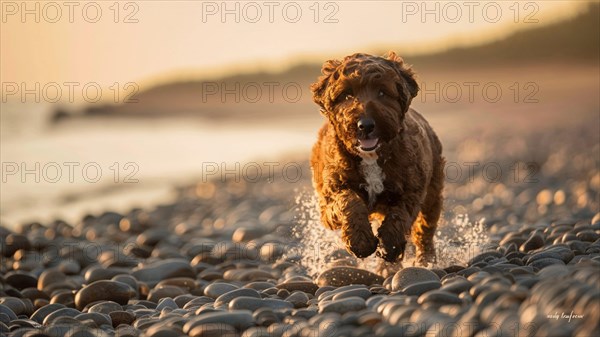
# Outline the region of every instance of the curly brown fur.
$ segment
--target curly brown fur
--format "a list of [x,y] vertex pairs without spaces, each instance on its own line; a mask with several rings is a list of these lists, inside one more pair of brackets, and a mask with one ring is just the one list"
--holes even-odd
[[[321,112],[327,119],[319,132],[318,139],[312,150],[311,164],[313,172],[313,182],[319,198],[322,223],[330,229],[341,229],[342,237],[348,251],[361,258],[371,255],[379,248],[378,255],[386,261],[395,262],[402,258],[406,243],[406,237],[412,234],[412,239],[417,249],[417,261],[421,264],[427,264],[435,259],[433,238],[442,207],[443,172],[444,162],[441,143],[427,121],[417,112],[409,107],[419,89],[412,70],[395,53],[390,52],[386,58],[363,54],[355,54],[340,60],[329,60],[323,65],[321,77],[311,87],[314,101],[321,107]],[[381,224],[376,235],[372,232],[370,220],[379,220]]]

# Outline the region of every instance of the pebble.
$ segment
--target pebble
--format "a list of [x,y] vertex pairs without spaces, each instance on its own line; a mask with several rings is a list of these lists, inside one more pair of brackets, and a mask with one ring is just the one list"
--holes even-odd
[[175,301],[171,298],[169,297],[165,297],[167,298],[162,298],[158,303],[156,310],[161,311],[164,309],[178,309],[179,307]]
[[36,288],[25,288],[20,292],[23,297],[35,302],[38,299],[48,300],[51,298],[46,293]]
[[128,269],[122,268],[113,267],[109,268],[94,267],[87,270],[85,274],[85,279],[86,283],[92,283],[99,280],[109,280],[114,277],[118,275],[130,273]]
[[63,272],[57,269],[47,269],[42,272],[38,279],[37,286],[38,289],[44,291],[48,291],[50,286],[56,283],[62,283],[67,277]]
[[[10,321],[18,319],[17,318],[17,316],[12,309],[7,306],[0,304],[0,314],[6,315],[6,316]],[[63,307],[65,307],[61,305],[59,305],[57,306]],[[52,310],[50,309],[45,309],[48,310]],[[52,308],[53,309],[57,307]]]
[[542,269],[548,266],[557,264],[564,265],[564,261],[554,258],[542,258],[529,263],[529,265],[537,269]]
[[55,294],[51,299],[49,302],[52,303],[59,303],[69,307],[74,307],[74,296],[75,296],[72,291],[66,290],[59,290],[54,292]]
[[208,297],[215,299],[216,299],[220,296],[231,291],[238,289],[239,287],[236,286],[228,283],[216,282],[208,285],[204,290],[204,294]]
[[319,288],[315,283],[309,282],[303,282],[300,281],[296,282],[286,282],[278,284],[275,286],[279,289],[285,289],[290,292],[297,291],[295,290],[301,291],[305,293],[309,293],[315,295],[315,294]]
[[481,253],[477,255],[468,261],[466,265],[471,266],[477,263],[485,260],[491,258],[497,258],[502,257],[502,253],[495,251],[490,251],[482,253]]
[[205,305],[206,304],[215,302],[213,301],[215,300],[205,296],[201,296],[203,297],[197,297],[187,302],[183,307],[185,309],[190,309],[200,307]]
[[115,281],[103,280],[96,281],[86,286],[77,292],[75,299],[75,304],[78,309],[82,310],[87,305],[94,302],[104,300],[112,301],[122,305],[123,304],[127,304],[128,300],[133,297],[135,293],[131,287],[127,284]]
[[290,309],[294,307],[293,303],[284,300],[274,299],[269,298],[265,299],[256,298],[252,297],[241,296],[235,298],[229,302],[229,310],[247,310],[254,311],[260,308],[268,308],[273,310],[284,309]]
[[544,240],[541,234],[534,234],[521,245],[519,249],[522,252],[528,252],[539,248],[543,246],[544,244]]
[[554,264],[540,270],[537,273],[538,276],[543,279],[558,279],[561,277],[568,275],[570,273],[570,269],[567,267],[563,265],[559,264]]
[[362,284],[367,285],[378,284],[382,284],[385,279],[381,276],[366,270],[350,267],[335,267],[325,271],[318,276],[316,284],[320,286],[331,286],[338,287],[353,284]]
[[52,324],[53,321],[59,318],[64,317],[75,317],[80,314],[81,314],[81,312],[75,309],[71,308],[61,308],[51,312],[46,315],[42,323],[42,324],[46,326]]
[[592,230],[585,230],[577,233],[576,236],[579,240],[589,242],[593,242],[597,240],[600,236],[600,234],[599,234]]
[[410,285],[409,285],[402,289],[402,293],[411,296],[419,296],[428,291],[438,289],[441,287],[441,283],[438,281],[423,281],[425,282],[414,283]]
[[[244,310],[234,310],[236,311],[222,312],[211,312],[197,316],[188,321],[183,327],[183,332],[191,336],[194,329],[208,323],[215,323],[221,325],[226,324],[234,327],[240,330],[244,330],[254,325],[253,317],[250,311]],[[198,331],[194,335],[199,336]]]
[[251,297],[260,299],[261,297],[259,292],[255,290],[246,288],[241,288],[239,289],[232,290],[218,297],[215,301],[214,305],[217,307],[228,305],[230,301],[238,297]]
[[471,282],[463,278],[459,279],[456,279],[446,283],[443,283],[441,289],[445,291],[457,294],[459,294],[465,291],[467,291],[474,285]]
[[526,264],[529,265],[533,262],[541,259],[548,258],[558,259],[562,261],[562,255],[557,252],[553,251],[542,251],[532,255],[526,260]]
[[108,314],[96,313],[83,313],[73,317],[77,320],[84,322],[87,320],[91,320],[92,321],[98,326],[107,325],[112,326],[112,320]]
[[171,258],[145,265],[139,268],[135,268],[131,274],[138,280],[151,284],[156,284],[161,281],[166,279],[182,277],[195,278],[195,273],[188,261],[176,258]]
[[196,287],[196,282],[194,279],[190,278],[182,277],[178,277],[180,278],[172,278],[164,280],[158,283],[155,287],[156,288],[160,288],[164,286],[175,286],[181,288],[182,288],[188,292],[193,291]]
[[4,277],[6,283],[19,290],[32,287],[36,287],[38,282],[37,278],[29,272],[21,271],[12,271],[7,273]]
[[306,307],[308,302],[310,299],[307,294],[301,291],[295,291],[285,299],[287,302],[291,303],[294,307],[295,308],[301,308]]
[[433,290],[425,293],[419,296],[418,301],[419,304],[432,303],[440,305],[451,304],[462,304],[461,299],[455,294],[442,290]]
[[145,231],[138,236],[136,241],[139,245],[144,246],[154,246],[162,240],[166,238],[170,235],[169,231],[163,228],[152,228]]
[[9,308],[14,314],[19,315],[30,315],[33,313],[34,309],[33,305],[29,299],[23,299],[15,297],[10,297],[0,297],[0,304]]
[[180,295],[186,294],[185,290],[179,287],[166,285],[162,287],[156,287],[149,292],[147,298],[150,301],[157,303],[164,298],[172,298],[176,297]]
[[232,242],[247,242],[256,239],[260,238],[268,233],[264,228],[256,227],[238,227],[232,235]]
[[335,300],[327,303],[319,307],[319,313],[335,312],[336,313],[343,314],[348,312],[359,311],[366,308],[366,303],[364,299],[359,297],[350,297],[337,300]]
[[260,249],[259,253],[262,260],[266,262],[273,262],[280,258],[284,254],[286,250],[284,244],[278,243],[270,242],[272,243],[267,243],[263,245]]
[[117,327],[122,324],[129,325],[130,325],[135,321],[136,317],[133,313],[125,311],[119,310],[115,311],[113,311],[109,313],[109,315],[113,324],[113,327]]
[[146,335],[150,337],[178,337],[182,335],[181,329],[174,327],[161,326],[160,324],[155,324],[146,329]]
[[119,304],[115,302],[111,301],[106,301],[99,303],[92,306],[88,309],[88,312],[93,313],[98,313],[109,314],[110,312],[122,310],[122,306]]
[[393,276],[392,285],[392,290],[396,291],[404,289],[408,286],[418,283],[429,281],[436,281],[439,283],[440,279],[438,275],[427,269],[418,267],[409,267],[403,269],[399,271]]
[[332,298],[333,301],[337,300],[350,297],[358,297],[362,298],[366,300],[367,299],[372,295],[371,291],[366,288],[360,288],[350,289],[340,292],[336,293]]

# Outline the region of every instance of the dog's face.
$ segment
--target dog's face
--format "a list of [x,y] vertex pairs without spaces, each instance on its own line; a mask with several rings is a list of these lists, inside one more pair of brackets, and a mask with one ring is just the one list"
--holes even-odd
[[416,95],[418,91],[418,86],[414,78],[414,74],[395,53],[392,52],[385,58],[364,54],[356,54],[345,57],[342,61],[336,60],[329,60],[323,66],[322,71],[323,75],[311,87],[314,101],[321,106],[322,113],[327,117],[334,127],[337,135],[349,152],[353,154],[363,156],[375,153],[378,149],[394,139],[402,130],[402,123],[411,101]]

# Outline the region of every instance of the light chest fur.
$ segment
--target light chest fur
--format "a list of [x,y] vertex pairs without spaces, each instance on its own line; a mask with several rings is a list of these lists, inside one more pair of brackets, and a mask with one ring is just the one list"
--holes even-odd
[[369,199],[369,204],[370,206],[374,205],[377,195],[384,191],[384,187],[383,183],[385,176],[380,166],[378,165],[376,156],[370,157],[363,157],[361,163],[361,171],[363,176],[365,180],[365,184],[364,189],[367,191]]

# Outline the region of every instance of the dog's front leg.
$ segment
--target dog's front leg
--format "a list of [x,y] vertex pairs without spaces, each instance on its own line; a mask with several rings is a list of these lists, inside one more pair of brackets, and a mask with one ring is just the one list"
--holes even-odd
[[378,240],[373,233],[368,217],[369,213],[366,205],[356,192],[349,190],[342,190],[331,197],[331,202],[326,211],[331,213],[326,217],[330,219],[335,219],[342,231],[342,239],[346,246],[346,249],[358,258],[364,258],[374,253],[377,248]]
[[[385,217],[378,231],[378,237],[380,241],[380,247],[376,255],[389,262],[396,262],[399,256],[403,257],[404,252],[406,245],[406,238],[410,233],[411,227],[417,216],[419,211],[418,207],[412,207],[403,203],[396,206],[389,207],[385,213]],[[413,204],[409,202],[407,204]]]

